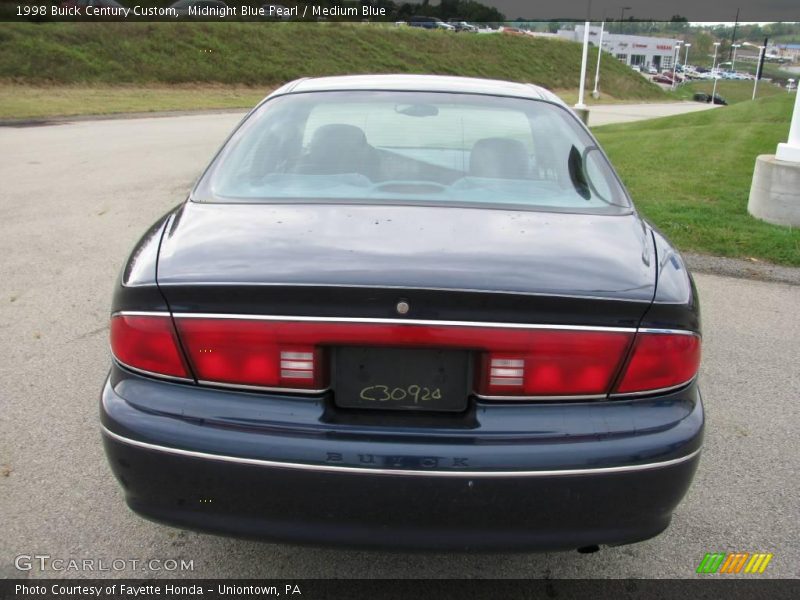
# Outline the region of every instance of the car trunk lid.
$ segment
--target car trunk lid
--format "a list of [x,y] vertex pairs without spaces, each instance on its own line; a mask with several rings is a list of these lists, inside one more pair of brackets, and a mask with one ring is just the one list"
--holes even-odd
[[158,282],[170,299],[176,288],[203,286],[245,287],[264,286],[435,290],[600,299],[647,303],[654,297],[655,265],[650,234],[636,214],[620,216],[447,207],[316,204],[205,204],[188,202],[176,215],[163,239],[158,264]]

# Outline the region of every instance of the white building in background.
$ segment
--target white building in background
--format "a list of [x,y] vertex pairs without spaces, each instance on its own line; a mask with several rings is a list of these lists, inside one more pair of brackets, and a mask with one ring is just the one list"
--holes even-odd
[[775,54],[780,58],[792,62],[800,62],[800,44],[779,43],[771,45],[767,50],[767,54]]
[[[675,53],[674,49],[678,39],[609,33],[606,31],[603,35],[602,49],[611,54],[624,63],[631,66],[635,65],[646,68],[652,66],[659,70],[672,69]],[[584,25],[576,25],[575,30],[558,30],[558,36],[568,40],[583,43]],[[597,47],[600,37],[600,26],[590,26],[589,31],[589,41]]]

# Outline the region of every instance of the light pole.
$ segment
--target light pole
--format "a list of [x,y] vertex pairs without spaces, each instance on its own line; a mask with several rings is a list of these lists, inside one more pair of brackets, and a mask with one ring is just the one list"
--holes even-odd
[[592,95],[595,99],[599,97],[599,92],[598,85],[599,87],[600,65],[602,52],[602,48],[604,32],[605,21],[603,21],[601,25],[600,37],[599,38],[598,53],[594,86],[594,89]]
[[621,9],[620,16],[620,34],[622,31],[622,23],[624,19],[624,13],[626,10],[630,10],[633,8],[629,6],[623,6],[619,8]]
[[741,47],[741,44],[734,44],[732,45],[733,51],[733,55],[732,59],[731,70],[735,72],[735,68],[736,52],[739,47]]
[[588,54],[588,48],[590,29],[590,22],[587,20],[584,25],[584,35],[582,57],[581,70],[578,101],[574,108],[581,109],[586,109],[586,106],[584,102],[585,82],[587,68]]
[[761,60],[766,47],[764,46],[759,46],[760,51],[759,54],[758,64],[755,78],[753,91],[752,100],[755,100],[757,91],[758,83],[761,73]]
[[690,43],[685,43],[684,46],[686,50],[685,55],[685,60],[683,65],[684,81],[684,82],[688,81],[688,74],[687,70],[688,60],[689,48],[690,48],[692,44]]
[[674,48],[674,56],[673,73],[671,89],[674,90],[676,86],[677,64],[679,60],[680,46],[681,48],[682,41],[678,41]]
[[714,56],[712,66],[712,74],[714,81],[712,92],[712,97],[711,101],[712,105],[716,104],[715,97],[716,99],[716,91],[718,78],[718,74],[716,71],[716,67],[717,53],[721,42],[714,42]]

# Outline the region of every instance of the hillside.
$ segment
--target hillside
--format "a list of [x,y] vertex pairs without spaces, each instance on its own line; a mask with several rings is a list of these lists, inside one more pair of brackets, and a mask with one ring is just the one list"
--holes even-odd
[[[498,34],[459,34],[374,24],[298,23],[224,23],[6,23],[0,30],[0,79],[17,84],[163,84],[212,83],[270,87],[301,76],[387,72],[452,74],[535,82],[551,89],[575,89],[579,81],[580,44]],[[603,60],[601,79],[603,92],[617,98],[647,100],[667,97],[660,89],[615,60]],[[596,51],[592,48],[590,65],[594,65]]]
[[794,96],[781,94],[752,102],[748,101],[731,106],[680,116],[596,128],[594,132],[606,150],[640,210],[683,250],[725,256],[761,259],[784,265],[800,266],[800,230],[767,224],[748,215],[747,204],[756,157],[761,154],[774,154],[778,143],[787,140]]

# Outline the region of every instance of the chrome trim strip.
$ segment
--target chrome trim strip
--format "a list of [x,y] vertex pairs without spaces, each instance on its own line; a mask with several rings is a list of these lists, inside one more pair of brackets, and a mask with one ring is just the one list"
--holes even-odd
[[131,439],[112,432],[101,423],[101,432],[119,442],[148,450],[168,453],[193,458],[212,460],[247,465],[310,471],[381,475],[486,478],[509,477],[545,477],[606,474],[643,471],[666,467],[679,464],[695,458],[702,450],[698,449],[685,456],[660,462],[612,467],[605,467],[574,469],[522,471],[451,471],[429,470],[390,469],[285,462],[212,454],[163,446]]
[[552,396],[505,396],[483,395],[473,393],[476,397],[483,400],[498,401],[511,401],[515,402],[520,401],[549,401],[572,400],[592,400],[607,399],[607,394],[593,395]]
[[149,376],[160,379],[185,383],[189,383],[193,384],[195,383],[194,379],[168,375],[154,372],[134,367],[127,364],[120,360],[112,354],[112,360],[119,366],[132,372]]
[[650,305],[652,301],[652,294],[646,299],[635,299],[611,296],[599,296],[555,293],[518,291],[510,290],[491,290],[476,288],[451,288],[412,286],[360,284],[319,283],[240,282],[230,282],[226,281],[216,282],[165,282],[159,281],[159,287],[185,286],[253,286],[286,287],[330,287],[397,290],[413,290],[491,294],[517,295],[526,296],[563,298],[585,300],[596,300],[616,302],[635,302]]
[[215,313],[175,313],[174,318],[202,318],[248,320],[279,321],[314,322],[370,323],[377,324],[401,324],[410,325],[488,328],[559,330],[597,331],[635,333],[637,328],[571,325],[514,323],[494,322],[460,321],[409,319],[387,318],[331,317],[256,315],[223,314]]
[[[640,328],[581,325],[537,324],[494,322],[433,320],[386,318],[346,317],[332,317],[264,315],[251,315],[220,313],[174,313],[174,318],[205,318],[280,321],[376,323],[468,327],[492,327],[522,329],[563,330],[596,331],[638,333],[689,335],[702,337],[700,333],[691,330],[656,328]],[[115,312],[110,316],[170,316],[170,312],[158,311],[131,311],[124,310]]]
[[650,328],[640,328],[637,333],[664,334],[687,335],[701,337],[701,334],[697,332],[689,330],[672,329]]
[[694,375],[691,379],[673,386],[636,392],[622,393],[610,394],[609,399],[625,398],[630,398],[651,395],[676,390],[687,386],[697,379],[698,375]]
[[250,391],[264,391],[301,394],[309,395],[312,394],[320,394],[328,391],[331,388],[327,387],[322,389],[300,389],[292,388],[270,387],[243,384],[239,384],[202,380],[198,380],[198,384],[202,385],[213,386]]

